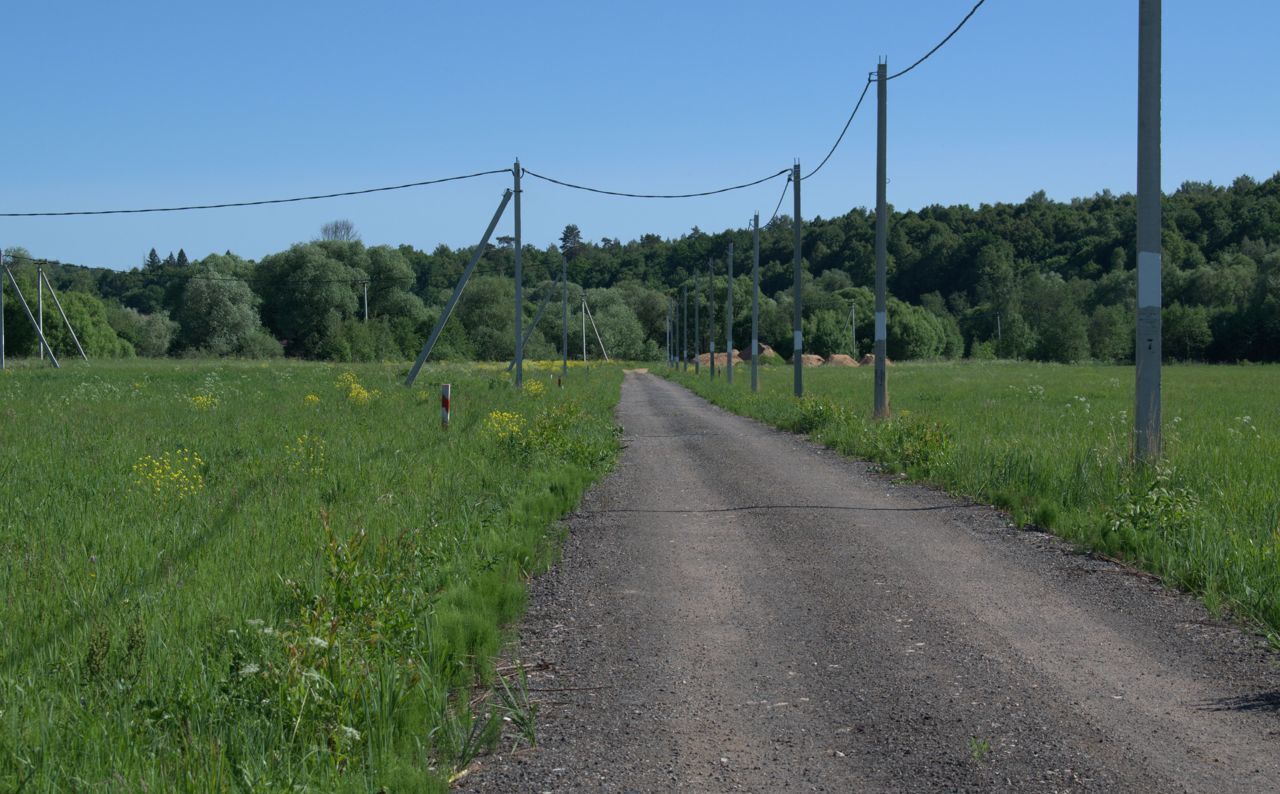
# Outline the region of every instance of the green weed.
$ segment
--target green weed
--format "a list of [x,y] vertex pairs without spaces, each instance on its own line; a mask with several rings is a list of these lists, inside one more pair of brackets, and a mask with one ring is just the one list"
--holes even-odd
[[[497,368],[429,365],[415,391],[402,388],[403,365],[333,366],[300,362],[130,361],[15,371],[0,387],[0,625],[11,627],[0,640],[0,790],[444,790],[450,777],[497,740],[506,717],[532,740],[532,714],[523,683],[493,678],[502,625],[522,614],[525,578],[545,567],[556,551],[554,523],[609,466],[619,445],[611,416],[622,374],[613,367],[574,367],[562,388],[520,394]],[[523,417],[518,453],[483,430],[483,419],[496,411]],[[453,383],[454,413],[450,431],[440,430],[435,397],[440,381]],[[468,696],[476,686],[497,691],[492,708],[473,707]],[[192,393],[216,399],[216,410],[191,410]]]

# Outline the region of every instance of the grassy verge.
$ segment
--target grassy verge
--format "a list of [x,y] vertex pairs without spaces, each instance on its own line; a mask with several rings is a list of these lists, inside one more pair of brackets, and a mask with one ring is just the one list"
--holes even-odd
[[1008,510],[1020,524],[1039,525],[1102,553],[1126,559],[1202,596],[1212,610],[1228,609],[1263,626],[1275,638],[1280,629],[1280,402],[1280,366],[1175,366],[1164,369],[1165,462],[1147,471],[1130,466],[1134,377],[1132,368],[996,363],[913,363],[889,369],[892,421],[871,420],[873,369],[818,368],[805,371],[806,398],[793,398],[791,368],[762,367],[760,393],[752,395],[745,366],[733,384],[655,369],[727,409],[812,438],[845,454],[865,458],[961,495]]
[[[492,669],[502,625],[523,613],[525,578],[548,563],[559,546],[550,527],[611,464],[618,446],[611,414],[622,378],[619,369],[574,367],[559,390],[550,367],[528,369],[526,390],[517,393],[499,368],[430,366],[412,391],[400,385],[405,367],[271,363],[143,361],[48,369],[26,368],[0,375],[0,717],[0,790],[437,790],[497,733],[497,720],[470,707],[473,689],[490,685],[510,693]],[[453,383],[454,421],[448,433],[439,428],[439,382]]]

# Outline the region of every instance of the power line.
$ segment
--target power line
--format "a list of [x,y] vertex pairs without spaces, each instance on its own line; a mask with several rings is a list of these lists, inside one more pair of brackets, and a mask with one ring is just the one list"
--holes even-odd
[[952,31],[936,45],[923,56],[908,67],[886,78],[888,80],[893,80],[906,74],[911,71],[924,62],[948,42],[961,29],[983,4],[986,0],[979,0]]
[[789,173],[787,180],[784,184],[783,189],[777,204],[769,221],[765,225],[766,227],[770,226],[780,210],[781,205],[787,194],[787,190],[791,183],[791,177]]
[[366,189],[277,199],[168,207],[79,211],[0,213],[0,217],[56,217],[175,212],[292,203],[400,190],[474,178],[482,176],[504,173],[511,173],[510,169],[497,169],[456,176]]
[[784,169],[759,179],[747,183],[701,192],[678,194],[643,194],[608,190],[590,187],[567,182],[539,174],[527,169],[523,169],[524,174],[565,187],[580,190],[607,195],[635,198],[656,199],[675,199],[701,197],[719,194],[751,187],[768,181],[789,172],[791,169]]
[[825,165],[842,141],[859,109],[865,98],[870,86],[874,81],[869,77],[844,127],[828,152],[818,166],[813,169],[810,173],[801,177],[802,181],[814,176]]

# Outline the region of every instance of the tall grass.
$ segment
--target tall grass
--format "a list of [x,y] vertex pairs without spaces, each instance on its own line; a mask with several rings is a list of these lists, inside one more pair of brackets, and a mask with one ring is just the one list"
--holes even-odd
[[1044,527],[1102,553],[1126,559],[1202,596],[1212,609],[1228,608],[1274,633],[1280,631],[1280,401],[1280,366],[1173,366],[1164,368],[1164,462],[1155,468],[1135,468],[1130,464],[1134,371],[1127,367],[968,362],[904,364],[888,370],[893,419],[882,423],[871,420],[873,369],[814,368],[805,372],[806,398],[791,397],[791,368],[763,367],[760,393],[752,395],[745,375],[733,385],[656,369],[728,409],[792,431],[804,433],[846,454],[866,458],[962,495],[1009,510],[1017,522]]
[[[0,790],[436,790],[495,733],[496,724],[468,706],[473,689],[491,683],[501,626],[523,612],[525,577],[546,564],[558,546],[548,528],[611,463],[617,446],[611,415],[621,379],[617,369],[575,367],[559,390],[548,369],[533,368],[521,393],[498,368],[430,366],[413,391],[401,387],[402,366],[139,361],[46,370],[31,368],[0,374],[0,734]],[[446,433],[439,427],[438,382],[453,383],[454,421]],[[497,412],[519,417],[520,428],[506,432],[486,421]]]

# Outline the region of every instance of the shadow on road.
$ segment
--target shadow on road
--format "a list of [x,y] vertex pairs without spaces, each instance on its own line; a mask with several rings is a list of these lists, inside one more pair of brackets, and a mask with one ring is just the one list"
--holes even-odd
[[1280,689],[1271,691],[1214,700],[1201,703],[1199,709],[1207,711],[1271,712],[1280,712]]

